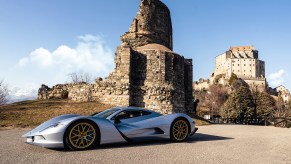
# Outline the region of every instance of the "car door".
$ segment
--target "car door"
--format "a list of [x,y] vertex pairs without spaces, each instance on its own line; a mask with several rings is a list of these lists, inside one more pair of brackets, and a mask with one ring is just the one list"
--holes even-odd
[[[116,115],[113,119],[115,119],[115,125],[122,135],[128,139],[133,139],[143,137],[149,133],[147,132],[151,129],[145,129],[144,127],[138,126],[137,127],[136,123],[150,118],[151,116],[151,112],[149,112],[141,110],[125,110]],[[116,120],[117,118],[118,120],[118,121]]]

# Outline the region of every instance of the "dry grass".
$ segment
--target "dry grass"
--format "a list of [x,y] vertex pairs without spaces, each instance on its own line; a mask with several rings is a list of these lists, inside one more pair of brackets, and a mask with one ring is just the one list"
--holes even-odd
[[[0,129],[23,128],[32,128],[40,124],[45,121],[57,116],[65,114],[71,114],[90,115],[94,113],[99,112],[112,107],[113,106],[101,104],[96,102],[73,102],[65,100],[29,100],[31,101],[26,101],[0,106]],[[210,123],[195,118],[197,126],[207,125]]]
[[201,126],[212,125],[210,123],[202,120],[196,119],[194,119],[196,123],[197,126]]
[[4,129],[9,128],[31,128],[36,126],[45,121],[57,116],[64,114],[73,114],[90,115],[94,113],[102,111],[111,107],[111,106],[98,103],[94,102],[88,102],[82,103],[72,102],[65,100],[44,100],[40,101],[36,100],[32,100],[30,101],[25,101],[7,105],[0,106],[0,128]]

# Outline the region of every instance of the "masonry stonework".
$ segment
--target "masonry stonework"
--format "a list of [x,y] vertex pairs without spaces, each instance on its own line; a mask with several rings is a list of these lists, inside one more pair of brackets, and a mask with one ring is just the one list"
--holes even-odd
[[74,101],[97,101],[101,103],[110,104],[116,106],[133,106],[149,108],[165,114],[180,112],[190,112],[193,108],[192,82],[193,76],[192,59],[186,59],[173,51],[172,26],[170,12],[166,5],[159,0],[141,0],[140,8],[137,15],[134,19],[129,31],[124,34],[121,38],[122,44],[116,49],[115,58],[115,62],[116,66],[113,72],[104,80],[97,78],[95,84],[67,84],[54,86],[52,89],[44,85],[39,90],[39,99],[63,98],[67,98]]

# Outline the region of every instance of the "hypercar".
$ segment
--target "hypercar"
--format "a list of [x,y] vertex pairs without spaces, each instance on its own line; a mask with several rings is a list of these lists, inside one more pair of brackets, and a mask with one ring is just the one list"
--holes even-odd
[[166,115],[163,115],[159,113],[148,109],[133,107],[113,107],[115,108],[108,109],[100,113],[94,114],[90,116],[84,116],[71,114],[63,115],[53,118],[43,123],[34,129],[22,136],[26,138],[26,143],[49,148],[66,148],[70,150],[84,150],[92,148],[98,145],[115,143],[130,142],[158,139],[169,139],[174,142],[180,142],[185,141],[188,137],[192,135],[199,129],[195,127],[195,121],[187,115],[182,113],[178,113]]

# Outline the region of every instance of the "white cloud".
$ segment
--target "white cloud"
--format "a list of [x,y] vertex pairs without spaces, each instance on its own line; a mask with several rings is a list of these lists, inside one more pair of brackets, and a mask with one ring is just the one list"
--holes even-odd
[[8,83],[13,86],[10,90],[11,99],[25,99],[31,97],[36,97],[38,88],[43,84],[50,86],[65,83],[68,79],[68,74],[75,72],[75,73],[82,72],[90,74],[93,77],[107,77],[114,67],[114,57],[111,49],[107,46],[102,38],[98,36],[88,35],[78,36],[78,38],[76,46],[61,45],[52,51],[42,47],[36,49],[26,56],[18,60],[16,66],[11,70],[7,76],[9,80]]
[[30,88],[32,87],[21,88],[14,86],[13,87],[9,87],[9,96],[8,98],[10,103],[19,101],[28,100],[32,100],[37,98],[37,90],[33,88],[35,88],[36,87]]
[[35,89],[25,89],[17,87],[11,87],[13,88],[9,88],[9,95],[13,97],[35,97],[37,96],[36,91]]
[[282,69],[278,71],[270,74],[268,77],[270,84],[274,87],[276,87],[280,85],[284,84],[286,76],[287,77],[288,77],[288,73],[283,69]]
[[108,74],[112,70],[113,66],[113,58],[112,51],[105,44],[101,37],[97,36],[89,35],[85,35],[83,36],[79,36],[77,45],[74,49],[66,45],[62,45],[52,52],[42,47],[37,49],[30,53],[30,55],[19,60],[17,66],[21,68],[25,68],[25,67],[33,65],[40,68],[45,69],[49,69],[62,70],[62,72],[69,73],[78,71],[83,70],[81,71],[88,72],[98,74]]

